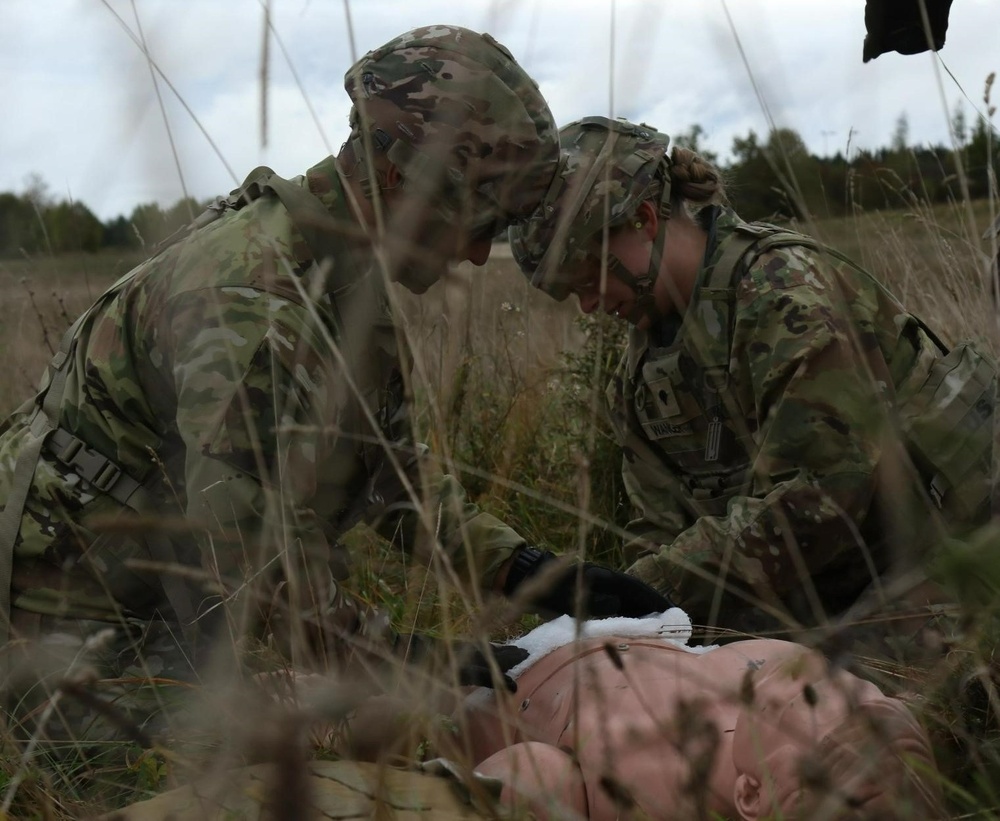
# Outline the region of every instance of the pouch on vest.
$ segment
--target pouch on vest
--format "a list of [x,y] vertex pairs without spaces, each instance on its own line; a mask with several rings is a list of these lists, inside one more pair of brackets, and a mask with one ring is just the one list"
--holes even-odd
[[901,430],[917,466],[929,476],[929,490],[934,501],[953,520],[976,524],[988,516],[991,493],[994,438],[994,409],[997,387],[996,364],[967,341],[958,345],[932,366],[926,380],[899,411]]

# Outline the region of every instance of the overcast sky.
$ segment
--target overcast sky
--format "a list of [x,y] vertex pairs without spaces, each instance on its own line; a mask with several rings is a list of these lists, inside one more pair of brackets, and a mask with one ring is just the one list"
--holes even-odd
[[[419,24],[451,23],[494,34],[539,83],[559,125],[586,115],[611,113],[647,122],[670,134],[688,130],[696,122],[705,129],[707,148],[726,158],[734,137],[770,128],[758,92],[778,125],[797,129],[815,154],[889,145],[899,115],[907,112],[910,144],[948,144],[948,120],[961,99],[969,120],[981,109],[986,75],[1000,69],[1000,1],[954,0],[945,48],[936,56],[887,54],[863,65],[864,0],[525,0],[274,0],[268,93],[266,146],[261,131],[262,4],[257,0],[134,0],[57,0],[0,0],[0,191],[22,192],[30,174],[41,175],[54,198],[82,200],[104,221],[146,202],[174,203],[185,191],[200,199],[228,192],[254,165],[267,164],[286,177],[296,175],[339,147],[347,132],[348,101],[341,80],[356,56]],[[138,42],[140,26],[151,56],[173,88],[157,77],[167,122]],[[741,60],[737,36],[751,70]]]

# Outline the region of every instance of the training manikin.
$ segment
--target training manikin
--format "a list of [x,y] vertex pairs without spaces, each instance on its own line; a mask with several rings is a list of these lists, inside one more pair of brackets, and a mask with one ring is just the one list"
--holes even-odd
[[841,818],[940,817],[934,762],[926,734],[907,707],[856,676],[831,668],[822,656],[801,645],[777,640],[746,640],[711,649],[686,647],[687,617],[673,609],[657,619],[612,619],[585,623],[578,639],[569,616],[545,625],[517,642],[534,653],[516,670],[518,691],[511,695],[478,691],[468,697],[459,713],[477,773],[501,779],[503,803],[533,811],[538,817],[612,819],[630,815],[664,819],[706,817],[741,818]]

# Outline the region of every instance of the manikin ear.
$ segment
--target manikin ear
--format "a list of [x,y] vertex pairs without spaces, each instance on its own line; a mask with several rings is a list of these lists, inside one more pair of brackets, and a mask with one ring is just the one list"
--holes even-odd
[[755,821],[760,817],[761,789],[760,781],[744,772],[737,776],[733,790],[733,800],[740,817],[746,821]]
[[642,222],[641,232],[644,238],[650,241],[655,240],[658,228],[658,213],[651,201],[645,199],[638,207],[636,211],[635,222]]

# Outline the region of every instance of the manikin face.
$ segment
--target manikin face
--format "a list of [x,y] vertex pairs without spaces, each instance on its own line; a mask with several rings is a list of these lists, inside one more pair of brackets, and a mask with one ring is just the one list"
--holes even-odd
[[[836,671],[825,671],[816,670],[778,670],[762,678],[755,687],[754,709],[740,718],[733,735],[733,762],[741,775],[736,788],[735,800],[744,818],[779,817],[789,819],[859,817],[859,813],[881,814],[887,796],[901,795],[901,768],[897,762],[887,763],[887,756],[902,756],[930,763],[930,754],[918,724],[900,703],[884,695],[872,684]],[[894,740],[890,748],[873,727],[881,721],[883,737],[892,724]]]

